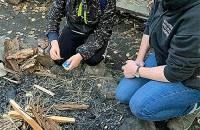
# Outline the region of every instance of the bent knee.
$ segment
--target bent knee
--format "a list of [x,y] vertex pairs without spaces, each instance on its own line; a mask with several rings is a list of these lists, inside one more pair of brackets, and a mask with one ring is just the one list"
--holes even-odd
[[148,120],[153,121],[157,120],[155,116],[155,112],[156,113],[158,112],[153,111],[154,107],[157,107],[150,104],[153,102],[147,99],[148,100],[141,100],[138,98],[139,99],[132,98],[129,103],[129,106],[131,111],[136,117],[144,120]]
[[116,90],[115,97],[120,103],[128,104],[130,100],[130,98],[126,95],[127,94],[121,91],[117,90]]

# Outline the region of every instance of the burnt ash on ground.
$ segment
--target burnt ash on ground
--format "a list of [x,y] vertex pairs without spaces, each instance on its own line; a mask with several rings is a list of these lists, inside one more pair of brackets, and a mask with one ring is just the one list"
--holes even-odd
[[[84,64],[76,70],[67,74],[59,67],[55,66],[51,68],[52,72],[56,72],[61,78],[55,79],[33,75],[25,75],[22,77],[21,84],[17,85],[0,78],[0,114],[2,115],[9,110],[8,99],[9,101],[8,95],[11,96],[16,94],[15,101],[21,105],[19,106],[25,107],[27,98],[25,94],[33,90],[33,85],[36,84],[44,87],[50,90],[56,94],[53,98],[45,94],[41,95],[42,98],[45,105],[48,109],[46,114],[72,117],[76,118],[76,124],[62,125],[62,129],[77,130],[101,130],[105,129],[112,130],[118,130],[119,128],[126,118],[133,117],[127,105],[118,104],[116,100],[109,100],[105,99],[102,93],[98,88],[98,84],[108,85],[112,84],[113,80],[117,83],[123,76],[121,71],[121,67],[127,59],[132,59],[136,57],[136,53],[139,47],[140,40],[142,35],[143,25],[144,27],[143,21],[137,20],[128,15],[118,15],[118,16],[108,48],[108,52],[105,60],[106,68],[106,72],[109,77],[92,76],[84,72],[85,66]],[[5,35],[13,39],[17,34],[22,39],[26,39],[27,43],[31,43],[32,39],[45,38],[45,18],[47,11],[33,11],[36,6],[40,7],[45,6],[45,4],[39,5],[35,3],[28,3],[28,2],[21,5],[21,7],[14,7],[10,5],[0,4],[0,36]],[[64,111],[59,111],[50,107],[54,104],[61,104],[67,102],[73,102],[89,104],[91,106],[86,110]],[[190,130],[195,130],[199,129],[197,124]],[[12,93],[7,92],[13,92],[13,87],[16,92]],[[63,27],[64,23],[63,21],[61,25]],[[112,81],[108,78],[113,78]]]

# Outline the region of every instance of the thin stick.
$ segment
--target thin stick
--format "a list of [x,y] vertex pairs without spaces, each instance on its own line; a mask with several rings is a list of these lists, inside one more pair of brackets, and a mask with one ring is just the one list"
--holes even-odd
[[69,103],[65,104],[59,105],[54,105],[54,108],[61,111],[70,110],[84,110],[89,108],[89,105],[83,104]]
[[3,77],[4,79],[16,84],[20,84],[20,81],[16,81],[9,78]]
[[33,85],[34,87],[52,96],[53,96],[55,95],[56,94],[50,91],[45,88],[42,87],[38,85]]
[[[53,119],[52,120],[58,123],[75,123],[75,118],[64,117],[60,116],[53,116],[47,115],[45,116],[49,119]],[[18,112],[14,111],[10,111],[9,113],[8,111],[8,116],[13,117],[11,118],[22,119],[22,117]]]

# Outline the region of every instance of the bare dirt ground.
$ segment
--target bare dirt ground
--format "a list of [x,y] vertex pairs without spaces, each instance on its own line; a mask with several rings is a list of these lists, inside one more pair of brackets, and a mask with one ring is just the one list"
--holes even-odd
[[[135,118],[131,113],[128,107],[129,106],[118,104],[116,100],[105,97],[106,89],[104,88],[112,86],[115,88],[117,83],[123,76],[121,71],[121,67],[127,59],[133,59],[136,55],[142,34],[143,26],[143,21],[137,20],[127,15],[119,15],[114,28],[110,44],[108,48],[108,53],[105,60],[105,72],[102,76],[96,75],[91,75],[85,72],[86,65],[82,65],[76,70],[66,74],[61,67],[54,66],[49,69],[54,73],[57,74],[59,78],[55,79],[47,77],[43,77],[34,75],[24,75],[22,78],[21,84],[17,85],[2,78],[0,78],[0,115],[6,113],[9,109],[8,101],[11,95],[16,95],[15,99],[23,108],[26,104],[26,94],[33,90],[32,86],[35,84],[42,86],[50,90],[56,94],[54,97],[50,97],[44,94],[40,96],[44,101],[45,106],[49,108],[45,114],[49,114],[72,117],[76,118],[76,124],[61,125],[63,129],[70,130],[118,130],[126,118]],[[34,2],[26,2],[17,6],[13,6],[0,2],[0,36],[5,35],[11,38],[18,36],[22,39],[27,46],[34,45],[33,43],[34,39],[45,38],[45,19],[47,11],[46,3],[37,4]],[[67,111],[59,111],[50,107],[55,104],[61,104],[67,102],[85,103],[91,106],[87,110]],[[198,130],[200,126],[196,122],[190,130]],[[5,130],[1,126],[0,130]],[[64,22],[60,25],[63,26]],[[141,130],[146,130],[145,128]]]

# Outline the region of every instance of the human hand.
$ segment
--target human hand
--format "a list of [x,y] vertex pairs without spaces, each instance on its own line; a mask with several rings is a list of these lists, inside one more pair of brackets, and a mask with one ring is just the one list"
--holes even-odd
[[53,60],[57,60],[61,59],[60,54],[60,50],[59,45],[57,40],[53,40],[52,42],[51,40],[51,47],[50,52],[50,56]]
[[136,59],[135,61],[137,65],[137,66],[144,67],[144,61],[142,60]]
[[126,61],[126,65],[122,67],[122,69],[124,73],[125,78],[134,78],[137,70],[138,66],[135,61],[131,60],[127,60],[129,61]]
[[70,65],[68,65],[70,66],[65,69],[68,71],[70,71],[79,66],[80,63],[83,58],[82,57],[78,52],[77,54],[70,57],[67,61]]

